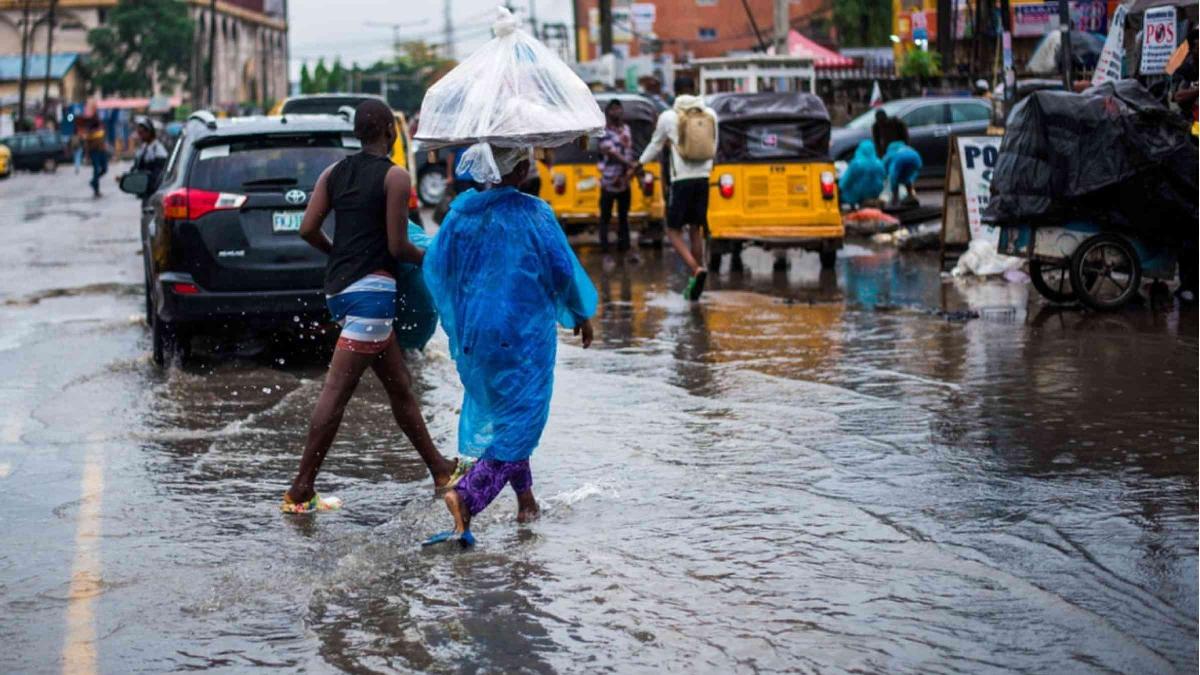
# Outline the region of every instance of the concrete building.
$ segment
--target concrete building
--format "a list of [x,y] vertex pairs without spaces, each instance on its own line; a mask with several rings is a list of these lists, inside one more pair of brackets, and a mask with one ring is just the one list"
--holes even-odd
[[[161,94],[180,94],[194,106],[232,109],[240,105],[263,106],[288,95],[287,64],[288,42],[285,0],[185,0],[186,7],[195,23],[191,81],[184,92],[155,92]],[[20,56],[23,30],[30,30],[29,54],[45,66],[50,0],[0,0],[0,56]],[[90,50],[86,36],[90,30],[103,25],[119,0],[56,0],[52,50],[54,54],[77,54],[85,63]],[[42,89],[29,86],[27,96],[40,102]],[[208,63],[211,50],[213,88],[210,95],[208,83]],[[29,78],[45,76],[28,70]],[[89,92],[99,97],[105,92]]]
[[[613,0],[614,51],[625,57],[659,52],[673,56],[676,62],[688,59],[721,56],[733,51],[753,50],[759,43],[759,35],[768,44],[772,43],[774,0],[617,0]],[[828,0],[791,0],[789,8],[790,26],[818,40],[832,37],[832,2]],[[598,0],[573,0],[577,19],[578,60],[588,61],[599,57]]]

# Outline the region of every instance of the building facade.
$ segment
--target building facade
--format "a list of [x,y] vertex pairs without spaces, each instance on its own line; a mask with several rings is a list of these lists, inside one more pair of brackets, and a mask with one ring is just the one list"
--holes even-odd
[[[178,92],[159,91],[155,93],[181,95],[195,107],[211,107],[230,110],[240,107],[263,107],[287,95],[288,30],[285,0],[185,0],[186,9],[194,20],[193,61],[187,84]],[[90,48],[87,37],[89,31],[105,24],[111,11],[118,5],[118,0],[55,0],[52,54],[77,54],[85,64]],[[49,27],[50,0],[0,0],[0,56],[21,56],[23,31],[29,31],[28,56],[45,58]],[[26,96],[41,96],[40,88],[35,95],[31,87]],[[103,97],[107,92],[90,92],[92,96]],[[213,85],[209,86],[209,60]],[[29,78],[42,76],[29,71]]]
[[[661,53],[671,55],[677,62],[697,58],[721,56],[733,51],[749,51],[759,46],[761,41],[771,45],[774,33],[774,0],[613,0],[614,51],[624,57]],[[832,0],[790,0],[789,5],[790,26],[820,41],[833,37]],[[574,0],[577,29],[577,58],[582,62],[599,57],[599,33],[598,0]]]

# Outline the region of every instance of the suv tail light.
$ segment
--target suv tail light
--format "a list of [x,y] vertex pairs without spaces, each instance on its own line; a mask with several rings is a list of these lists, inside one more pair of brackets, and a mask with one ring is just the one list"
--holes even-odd
[[820,175],[822,197],[826,200],[832,200],[835,196],[835,186],[836,188],[835,178],[833,172],[827,171],[823,171]]
[[564,174],[555,172],[552,179],[555,193],[559,195],[565,194],[566,188],[566,177]]
[[723,198],[728,199],[732,198],[734,193],[734,178],[731,174],[725,173],[720,176],[718,184],[719,189],[719,193]]
[[166,194],[163,199],[163,208],[165,220],[196,220],[213,211],[239,209],[248,198],[244,195],[225,193],[221,193],[193,188],[182,188]]

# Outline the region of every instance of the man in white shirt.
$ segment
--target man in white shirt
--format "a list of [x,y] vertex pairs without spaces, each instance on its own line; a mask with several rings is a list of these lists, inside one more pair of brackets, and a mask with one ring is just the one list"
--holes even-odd
[[[694,95],[695,87],[692,78],[680,77],[675,82],[676,98],[673,107],[660,114],[651,139],[639,159],[639,166],[656,160],[666,142],[670,141],[671,181],[667,220],[667,236],[673,247],[689,268],[691,276],[684,292],[686,298],[693,301],[698,300],[703,291],[708,272],[701,263],[703,256],[704,229],[707,225],[709,182],[717,140],[717,122],[715,113],[705,105],[702,97]],[[680,119],[696,112],[701,111],[711,118],[712,140],[707,159],[685,159],[680,152]],[[690,249],[682,237],[685,225],[689,229]]]

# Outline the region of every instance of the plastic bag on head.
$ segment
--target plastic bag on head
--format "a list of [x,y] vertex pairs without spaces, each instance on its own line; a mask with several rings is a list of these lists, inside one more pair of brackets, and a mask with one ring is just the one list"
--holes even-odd
[[518,20],[501,6],[494,28],[496,36],[443,77],[429,89],[422,103],[417,140],[423,148],[431,149],[453,145],[471,144],[471,176],[480,182],[498,182],[501,177],[492,152],[496,147],[557,147],[584,135],[599,136],[605,124],[604,117],[587,86],[563,61],[540,42],[518,28]]

